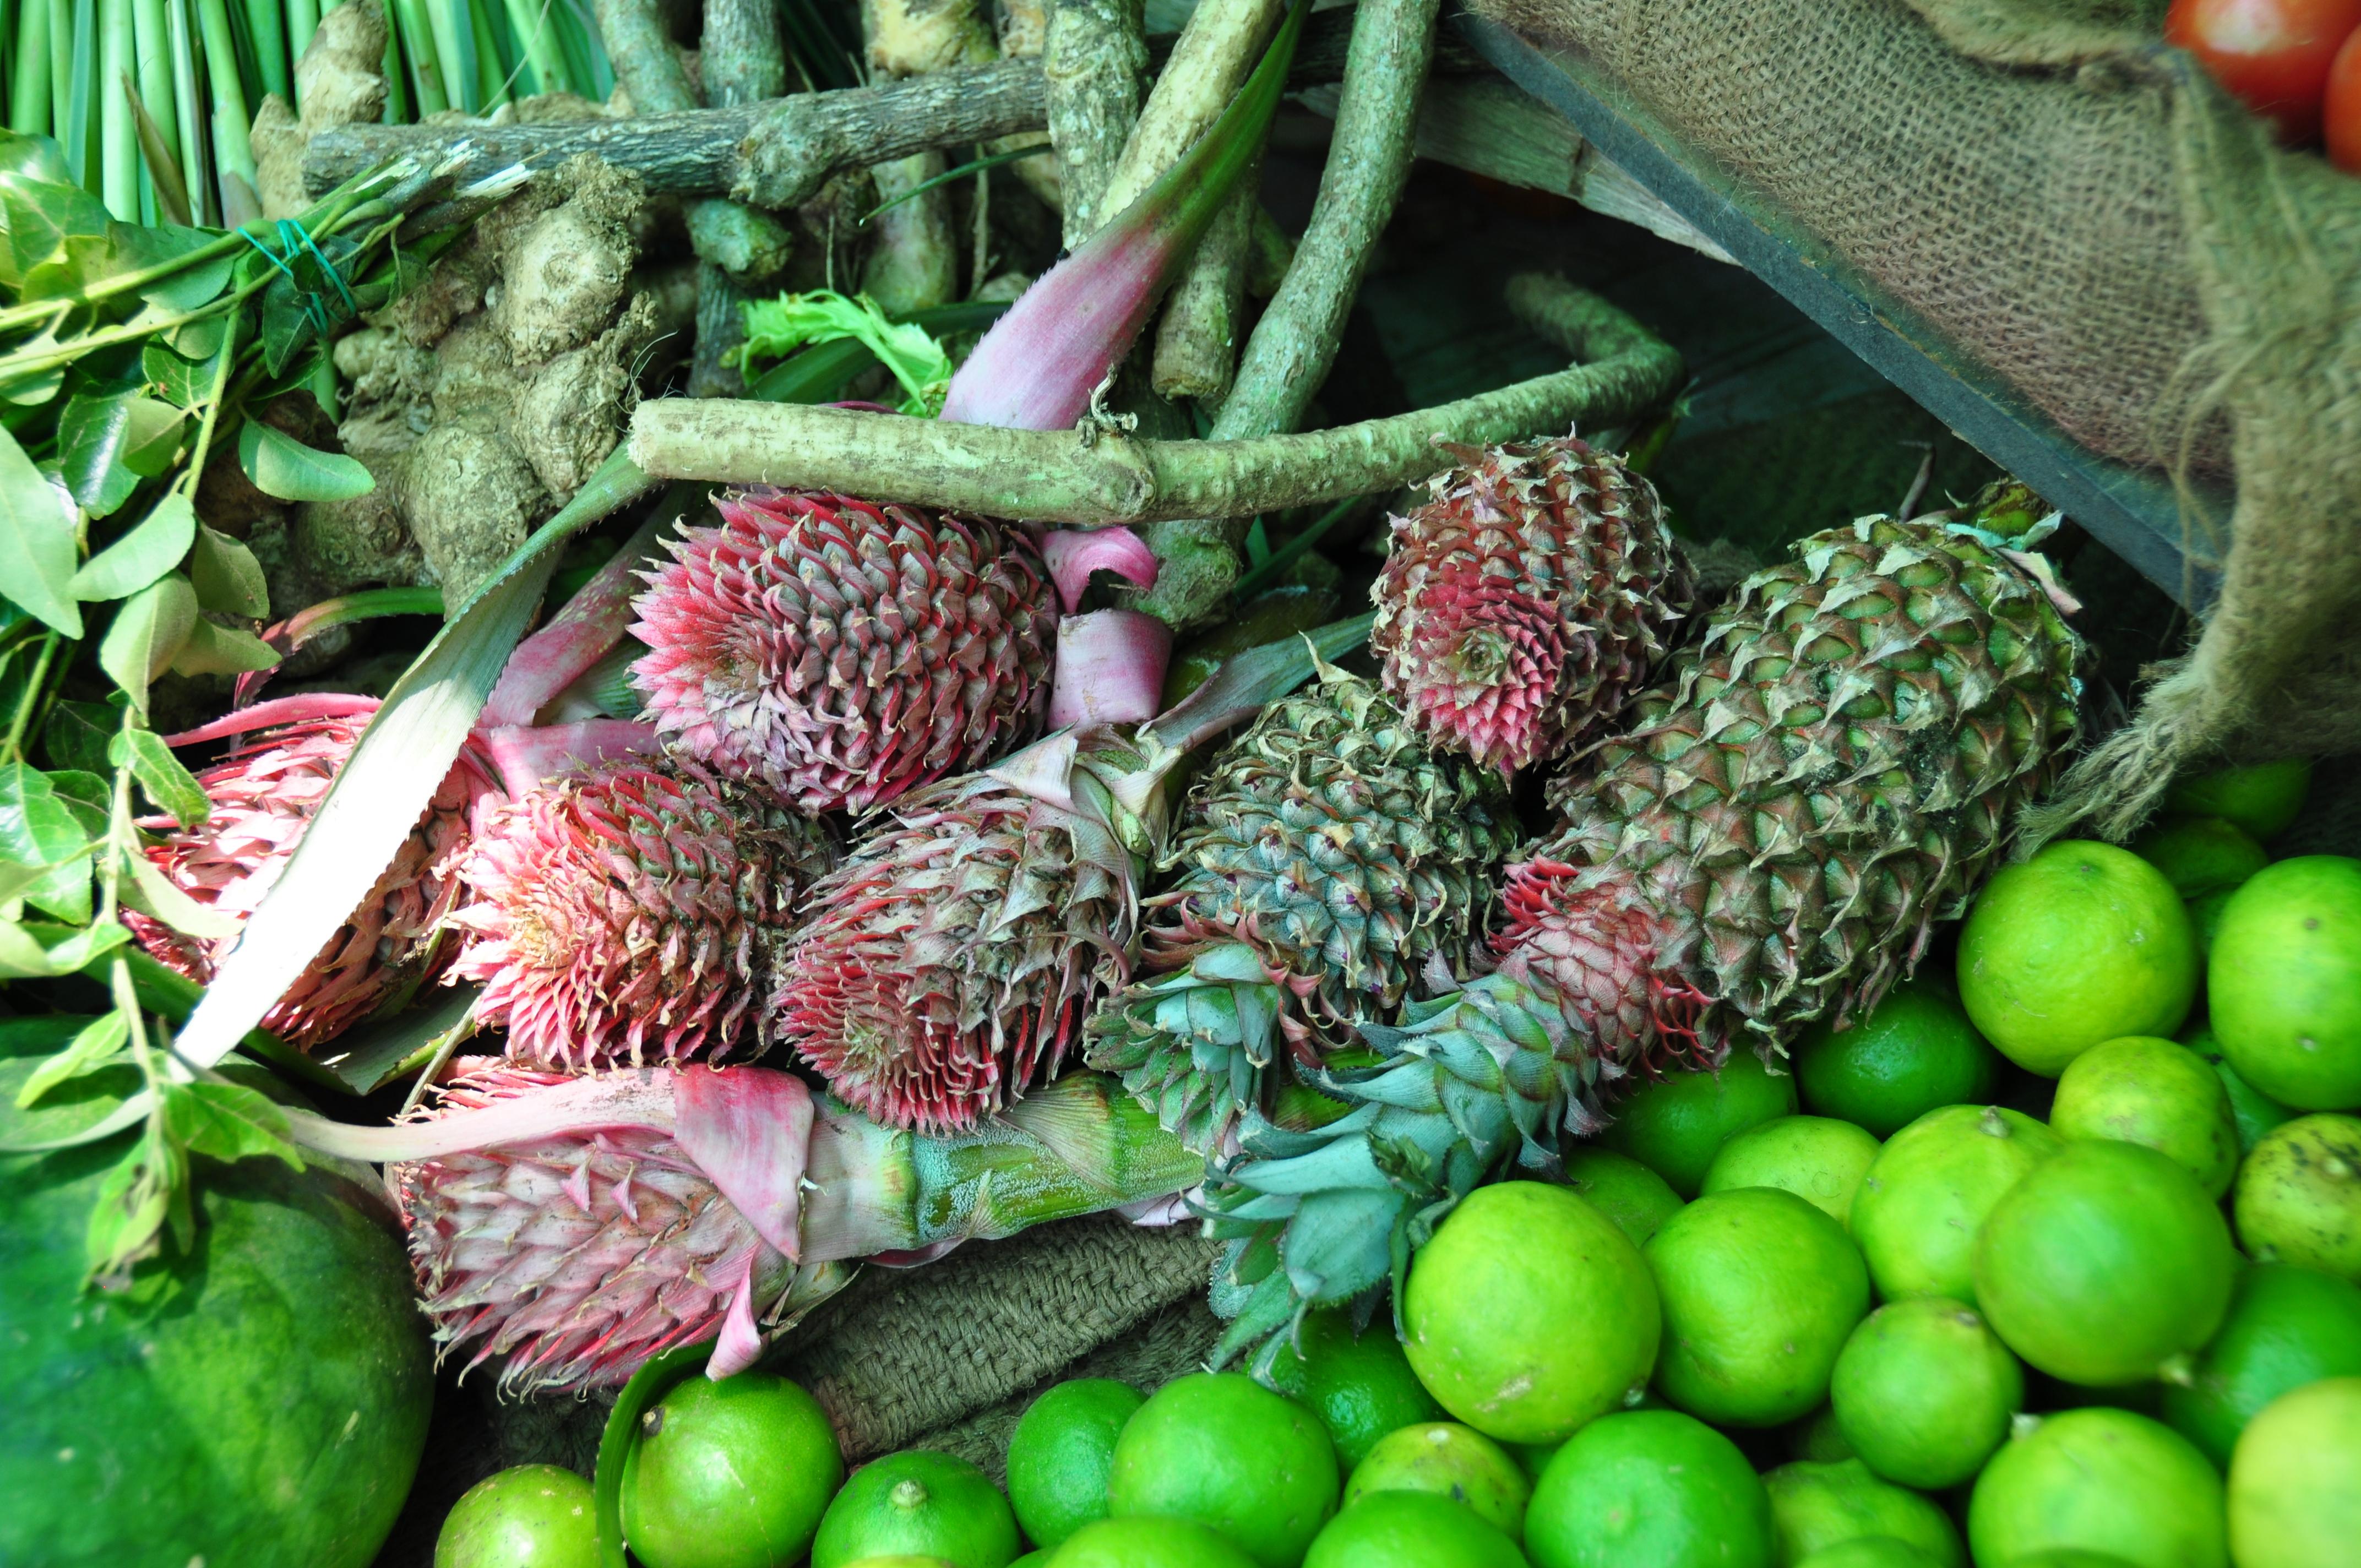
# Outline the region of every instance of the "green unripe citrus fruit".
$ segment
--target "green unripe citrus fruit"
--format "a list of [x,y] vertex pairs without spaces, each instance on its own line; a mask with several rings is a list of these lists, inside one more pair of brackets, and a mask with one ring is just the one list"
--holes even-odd
[[1790,1565],[1830,1546],[1861,1537],[1887,1537],[1902,1541],[1933,1559],[1942,1568],[1965,1568],[1966,1554],[1956,1529],[1937,1505],[1917,1494],[1879,1479],[1858,1459],[1829,1464],[1793,1463],[1767,1473],[1763,1479],[1771,1501],[1779,1561]]
[[2024,1406],[2024,1377],[2019,1363],[1973,1310],[1945,1298],[1920,1297],[1892,1303],[1871,1315],[1854,1332],[1834,1367],[1829,1396],[1839,1430],[1856,1455],[1883,1479],[1922,1489],[1941,1489],[1971,1479],[2007,1436],[2012,1417]]
[[2074,1143],[2028,1174],[1993,1206],[1977,1239],[1973,1266],[1977,1303],[2000,1339],[2031,1365],[2066,1381],[2094,1387],[2120,1386],[2156,1377],[2168,1364],[2202,1347],[2224,1320],[2238,1262],[2223,1214],[2184,1169],[2153,1150],[2126,1142]]
[[2333,1277],[2284,1264],[2257,1264],[2242,1271],[2225,1322],[2200,1355],[2188,1380],[2164,1388],[2163,1418],[2220,1466],[2227,1467],[2239,1434],[2257,1413],[2285,1392],[2315,1381],[2336,1376],[2361,1376],[2361,1288]]
[[2147,1036],[2127,1036],[2096,1045],[2069,1065],[2059,1078],[2049,1120],[2051,1128],[2069,1140],[2111,1139],[2139,1144],[2157,1150],[2188,1169],[2211,1198],[2226,1193],[2239,1160],[2236,1126],[2223,1079],[2191,1049],[2172,1041]]
[[1983,1102],[1991,1093],[1999,1058],[1970,1021],[1948,979],[1926,972],[1894,987],[1875,1008],[1839,1033],[1827,1019],[1807,1026],[1790,1048],[1802,1104],[1811,1113],[1853,1123],[1882,1140],[1931,1110],[1946,1105]]
[[2236,1447],[2228,1475],[2229,1536],[2238,1568],[2308,1568],[2352,1563],[2361,1545],[2361,1377],[2341,1377],[2316,1382],[2281,1396],[2249,1422]]
[[1433,1420],[1404,1427],[1381,1438],[1352,1472],[1344,1490],[1343,1506],[1348,1509],[1362,1497],[1379,1491],[1406,1490],[1432,1492],[1462,1505],[1512,1539],[1520,1538],[1532,1484],[1514,1456],[1490,1439],[1461,1423]]
[[1082,1526],[1107,1516],[1106,1490],[1115,1442],[1125,1424],[1145,1401],[1145,1396],[1128,1384],[1106,1378],[1076,1378],[1055,1384],[1027,1409],[1011,1435],[1006,1458],[1007,1494],[1026,1537],[1043,1548],[1054,1548]]
[[1620,1227],[1635,1246],[1643,1246],[1665,1219],[1682,1205],[1682,1199],[1658,1173],[1630,1157],[1587,1143],[1569,1149],[1564,1157],[1563,1167],[1567,1184]]
[[1621,1104],[1599,1141],[1656,1171],[1681,1198],[1694,1198],[1714,1155],[1731,1135],[1762,1123],[1796,1112],[1795,1079],[1784,1072],[1774,1075],[1752,1050],[1734,1050],[1717,1071],[1678,1071],[1638,1088]]
[[1129,1420],[1116,1444],[1107,1491],[1111,1515],[1159,1515],[1193,1520],[1225,1537],[1265,1568],[1292,1568],[1336,1506],[1340,1486],[1333,1442],[1311,1411],[1236,1373],[1183,1376],[1159,1391]]
[[2224,908],[2208,963],[2209,1024],[2233,1067],[2262,1094],[2297,1110],[2338,1111],[2361,1106],[2361,860],[2340,856],[2306,856],[2276,862],[2242,885]]
[[2081,1548],[2052,1548],[2011,1559],[2004,1568],[2137,1568],[2126,1559],[2111,1552],[2104,1552]]
[[1795,1424],[1790,1435],[1787,1450],[1790,1458],[1818,1463],[1830,1463],[1858,1457],[1851,1442],[1845,1437],[1832,1407],[1826,1407]]
[[1498,1440],[1527,1442],[1560,1440],[1589,1419],[1620,1407],[1646,1380],[1656,1361],[1661,1321],[1648,1266],[1622,1230],[1567,1188],[1534,1182],[1505,1182],[1476,1190],[1455,1209],[1414,1257],[1401,1303],[1410,1363],[1425,1387],[1456,1419]]
[[767,1568],[803,1557],[846,1473],[833,1430],[818,1401],[800,1386],[773,1375],[749,1371],[718,1381],[697,1376],[678,1383],[642,1419],[640,1436],[626,1460],[620,1497],[625,1541],[648,1568]]
[[1356,1335],[1345,1311],[1324,1311],[1307,1315],[1295,1344],[1282,1345],[1275,1354],[1266,1381],[1278,1391],[1301,1402],[1321,1419],[1336,1448],[1340,1466],[1350,1470],[1385,1433],[1413,1423],[1439,1419],[1445,1412],[1418,1380],[1387,1313]]
[[2321,1113],[2290,1121],[2261,1138],[2238,1174],[2235,1201],[2238,1234],[2253,1257],[2295,1264],[2361,1284],[2361,1118]]
[[2207,1025],[2202,1025],[2184,1034],[2184,1042],[2213,1067],[2224,1085],[2236,1131],[2241,1158],[2252,1151],[2262,1136],[2299,1113],[2268,1098],[2254,1088],[2231,1066]]
[[1914,1545],[1892,1536],[1857,1537],[1818,1550],[1794,1563],[1792,1568],[1938,1568],[1938,1560]]
[[1703,1197],[1666,1222],[1644,1254],[1663,1303],[1664,1340],[1656,1387],[1674,1406],[1719,1424],[1767,1427],[1802,1416],[1823,1402],[1835,1358],[1869,1306],[1869,1278],[1859,1251],[1839,1224],[1817,1208],[1784,1190],[1752,1187]]
[[2182,1437],[2153,1420],[2121,1409],[2092,1406],[2020,1423],[2021,1432],[2000,1449],[1976,1482],[1968,1514],[1969,1541],[1977,1564],[2012,1565],[2038,1552],[2070,1548],[2114,1554],[2137,1568],[2227,1568],[2223,1482],[2202,1455]]
[[433,1568],[598,1568],[594,1494],[590,1484],[574,1472],[551,1464],[527,1464],[501,1471],[470,1486],[446,1516],[435,1545]]
[[2103,1040],[2128,1035],[2169,1036],[2181,1025],[2194,994],[2198,972],[2194,937],[2184,904],[2162,872],[2126,850],[2103,843],[2070,840],[2051,844],[2029,860],[1997,872],[1977,900],[1960,934],[1957,971],[1961,1001],[1979,1031],[2004,1055],[2034,1073],[2054,1077],[2084,1050]]
[[1431,1493],[1395,1491],[1376,1493],[1339,1512],[1323,1530],[1303,1558],[1303,1568],[1527,1568],[1525,1558],[1510,1536],[1448,1499]]
[[2247,833],[2224,818],[2207,817],[2174,819],[2143,835],[2129,848],[2164,873],[2184,901],[2235,889],[2270,862],[2268,851]]
[[906,1450],[874,1461],[853,1474],[828,1507],[811,1548],[811,1568],[844,1568],[871,1558],[898,1554],[941,1557],[962,1568],[1004,1568],[1017,1555],[1020,1545],[1016,1520],[1007,1502],[978,1467],[950,1453]]
[[2178,816],[2217,817],[2231,822],[2257,840],[2268,841],[2290,824],[2301,810],[2311,783],[2312,763],[2297,759],[2257,764],[2235,766],[2174,780],[2164,801],[2165,810]]
[[1525,1546],[1537,1568],[1774,1568],[1771,1505],[1762,1481],[1732,1442],[1698,1420],[1675,1411],[1637,1410],[1605,1416],[1585,1426],[1557,1452],[1537,1482],[1526,1518]]
[[1841,1224],[1845,1223],[1861,1179],[1878,1151],[1878,1140],[1853,1124],[1826,1117],[1800,1115],[1775,1119],[1736,1135],[1719,1150],[1700,1186],[1701,1196],[1744,1187],[1770,1187],[1790,1191],[1814,1204]]
[[1866,1171],[1849,1222],[1881,1296],[1890,1301],[1916,1296],[1941,1296],[1967,1303],[1975,1300],[1971,1265],[1974,1241],[1992,1208],[2023,1176],[2066,1146],[2059,1135],[2038,1121],[2006,1108],[1960,1105],[1938,1109],[1893,1135]]
[[1104,1519],[1082,1527],[1048,1558],[1046,1568],[1257,1568],[1256,1561],[1225,1537],[1202,1525],[1178,1518],[1137,1516]]

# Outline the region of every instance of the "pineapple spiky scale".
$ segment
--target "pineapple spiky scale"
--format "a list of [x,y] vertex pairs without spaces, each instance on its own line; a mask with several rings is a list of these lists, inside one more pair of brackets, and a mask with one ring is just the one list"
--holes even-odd
[[1379,614],[1370,642],[1382,658],[1384,685],[1430,746],[1467,755],[1506,775],[1575,747],[1646,683],[1695,597],[1691,570],[1666,524],[1653,487],[1619,460],[1570,437],[1522,445],[1453,449],[1462,465],[1432,481],[1433,499],[1393,522],[1393,544],[1373,596]]
[[1356,1110],[1310,1135],[1249,1125],[1246,1157],[1227,1168],[1211,1197],[1242,1309],[1227,1342],[1233,1349],[1279,1328],[1309,1304],[1348,1299],[1377,1285],[1421,1242],[1433,1216],[1512,1157],[1544,1164],[1561,1133],[1595,1127],[1600,1084],[1679,1058],[1712,1063],[1739,1042],[1769,1052],[1809,1017],[1872,1004],[1924,948],[1932,924],[1962,908],[2001,851],[2011,819],[2048,779],[2074,738],[2078,643],[2037,579],[1969,534],[1938,525],[1871,519],[1803,541],[1795,562],[1750,578],[1636,709],[1638,727],[1603,749],[1566,802],[1567,822],[1509,882],[1499,970],[1454,996],[1411,1007],[1399,1027],[1363,1030],[1381,1061],[1320,1080]]
[[1498,780],[1459,758],[1429,754],[1392,700],[1371,683],[1329,668],[1318,688],[1276,704],[1219,757],[1192,790],[1183,832],[1164,866],[1185,868],[1178,884],[1148,905],[1144,979],[1093,1019],[1093,1065],[1112,1069],[1192,1146],[1212,1146],[1244,1106],[1256,1103],[1263,1072],[1281,1047],[1308,1069],[1361,1019],[1390,1014],[1431,961],[1463,968],[1492,868],[1515,839]]

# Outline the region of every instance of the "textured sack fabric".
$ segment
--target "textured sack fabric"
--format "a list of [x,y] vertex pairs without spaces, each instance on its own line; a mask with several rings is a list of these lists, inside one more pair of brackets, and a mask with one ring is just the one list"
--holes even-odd
[[2158,43],[2162,0],[1473,0],[1487,16],[1592,60],[1697,148],[1758,189],[2097,452],[2175,471],[2233,470],[2238,500],[2230,519],[2187,513],[2184,537],[2192,559],[2222,567],[2222,592],[2191,653],[2162,669],[2133,721],[2080,762],[2026,841],[2076,824],[2117,838],[2136,827],[2176,767],[2192,761],[2361,750],[2361,182],[2312,155],[2284,153],[2186,57]]

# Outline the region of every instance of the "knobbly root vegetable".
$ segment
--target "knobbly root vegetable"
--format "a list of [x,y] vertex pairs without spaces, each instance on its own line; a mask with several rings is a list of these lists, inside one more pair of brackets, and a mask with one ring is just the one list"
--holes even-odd
[[358,123],[375,123],[382,111],[387,89],[381,68],[386,52],[387,21],[382,6],[338,6],[327,13],[296,68],[296,89],[302,110],[300,117],[275,93],[265,95],[255,118],[251,138],[264,216],[274,220],[294,216],[310,205],[302,180],[302,162],[310,139],[324,130]]

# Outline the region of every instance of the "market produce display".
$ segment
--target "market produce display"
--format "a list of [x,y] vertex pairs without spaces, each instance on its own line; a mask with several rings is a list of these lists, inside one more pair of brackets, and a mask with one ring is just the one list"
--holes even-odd
[[[1366,392],[1373,259],[1433,216],[1397,205],[1477,71],[1430,0],[1205,0],[1174,10],[1063,0],[510,1],[0,0],[0,1367],[26,1407],[0,1433],[0,1560],[13,1565],[372,1564],[553,1568],[2345,1568],[2361,1533],[2361,863],[2296,736],[2087,798],[2097,753],[2124,745],[2128,628],[2077,598],[2108,576],[2067,517],[2004,475],[1852,518],[1850,504],[1767,540],[1682,500],[1683,358],[1607,298],[1539,271],[1485,292],[1556,369]],[[904,1310],[895,1282],[1157,1233],[1196,1243],[1191,1303],[1104,1301],[1049,1280],[1023,1310],[1082,1334],[988,1396],[879,1420],[798,1346]],[[2179,0],[2162,30],[2290,142],[2361,157],[2361,14],[2339,0]],[[595,1462],[475,1440],[474,1376],[490,1399],[606,1413]],[[1265,160],[1325,162],[1293,236],[1263,209]],[[939,1356],[996,1361],[1005,1302],[941,1325]],[[1074,1355],[1123,1332],[1193,1345],[1187,1366]],[[1274,125],[1334,83],[1325,150]]]

